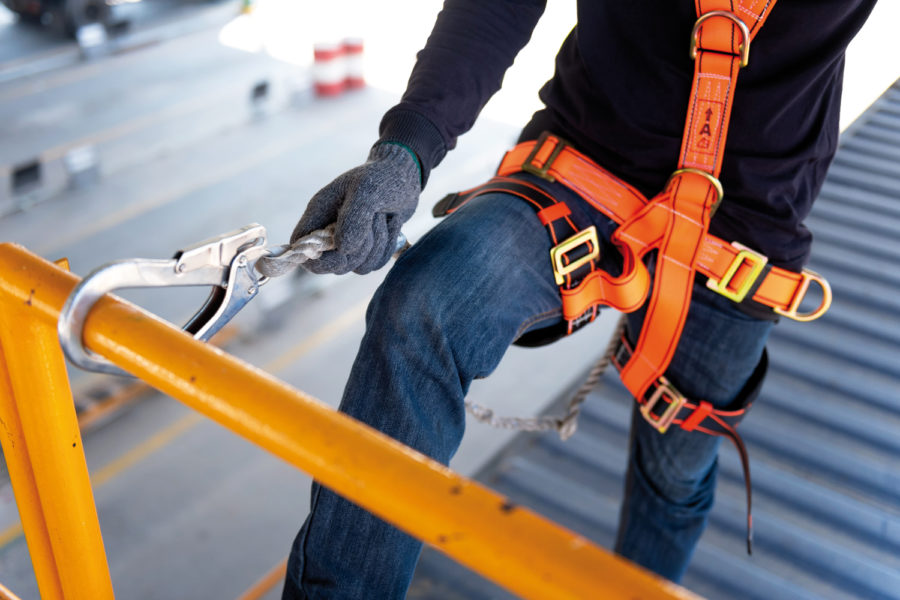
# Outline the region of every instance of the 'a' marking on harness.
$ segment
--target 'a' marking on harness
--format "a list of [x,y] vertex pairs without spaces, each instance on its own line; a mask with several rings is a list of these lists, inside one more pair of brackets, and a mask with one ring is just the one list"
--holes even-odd
[[[707,109],[705,116],[706,117],[705,122],[699,134],[702,135],[711,136],[712,134],[710,126],[711,117],[713,116],[714,112],[712,109]],[[708,139],[707,142],[708,147]]]
[[[694,153],[710,157],[714,157],[714,152],[712,148],[714,144],[714,140],[720,127],[718,106],[721,102],[711,101],[705,101],[701,103],[705,106],[705,110],[698,111],[700,116],[695,126],[693,140],[691,149]],[[706,163],[710,159],[697,157],[697,159]]]

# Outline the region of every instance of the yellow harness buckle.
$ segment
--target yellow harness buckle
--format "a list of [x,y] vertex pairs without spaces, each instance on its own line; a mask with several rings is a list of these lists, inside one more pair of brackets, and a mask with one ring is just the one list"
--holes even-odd
[[[665,377],[660,377],[657,381],[657,386],[650,398],[640,407],[641,414],[648,423],[661,434],[666,432],[687,400]],[[659,401],[668,399],[668,404],[662,414],[658,415],[653,412]]]
[[[555,280],[557,285],[563,285],[567,275],[585,264],[598,258],[600,253],[596,226],[590,226],[551,248],[550,253]],[[572,261],[568,264],[563,263],[564,258],[573,250],[588,243],[589,252],[585,255]]]
[[[767,257],[736,242],[732,242],[732,246],[740,251],[732,261],[724,275],[718,280],[711,277],[707,280],[707,287],[733,301],[739,303],[743,301],[759,277],[768,261]],[[743,264],[749,264],[751,270],[743,279],[736,288],[732,289],[732,281]]]
[[552,136],[555,141],[555,145],[542,167],[536,164],[537,156],[551,136],[548,132],[543,132],[538,139],[524,162],[521,166],[522,171],[539,177],[550,182],[556,182],[555,178],[549,171],[555,161],[567,146],[571,146],[568,142],[557,136]]

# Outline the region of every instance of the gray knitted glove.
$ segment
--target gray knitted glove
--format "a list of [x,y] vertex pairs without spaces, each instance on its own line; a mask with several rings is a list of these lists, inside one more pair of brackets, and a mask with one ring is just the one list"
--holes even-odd
[[335,249],[323,253],[320,258],[306,262],[304,266],[313,272],[343,274],[352,270],[362,275],[384,266],[394,252],[401,227],[414,213],[421,189],[419,166],[410,151],[399,145],[391,143],[380,143],[372,148],[365,163],[339,176],[313,196],[291,236],[291,243],[314,231],[335,223]]

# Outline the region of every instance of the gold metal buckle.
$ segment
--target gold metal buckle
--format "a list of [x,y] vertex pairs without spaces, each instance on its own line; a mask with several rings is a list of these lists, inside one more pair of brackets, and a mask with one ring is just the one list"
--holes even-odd
[[[686,401],[686,398],[664,377],[660,377],[657,382],[657,386],[650,398],[640,407],[640,411],[645,420],[655,429],[660,433],[665,433]],[[657,416],[651,412],[655,406],[664,396],[668,396],[671,401],[662,414]]]
[[724,189],[720,181],[711,174],[700,169],[692,168],[682,168],[672,172],[663,189],[667,189],[671,183],[677,176],[685,174],[694,174],[707,179],[717,192],[717,199],[713,205],[710,214],[714,215],[724,197]]
[[[797,321],[806,322],[814,320],[823,315],[829,308],[832,302],[832,292],[830,285],[824,277],[817,273],[807,269],[803,269],[801,273],[802,279],[801,285],[790,305],[786,310],[777,307],[773,309],[775,313]],[[821,287],[823,296],[820,305],[814,310],[808,313],[798,313],[799,307],[808,292],[810,284],[813,280]]]
[[703,22],[714,17],[723,17],[728,19],[738,26],[743,36],[743,40],[740,46],[740,54],[741,58],[740,63],[741,68],[746,67],[749,62],[750,32],[748,26],[737,16],[731,12],[718,10],[705,13],[698,18],[693,28],[690,47],[690,56],[692,60],[696,59],[698,51],[699,39],[699,29]]
[[[550,252],[556,285],[563,285],[565,281],[565,276],[587,263],[599,257],[599,247],[597,230],[595,226],[590,226],[551,248]],[[567,265],[563,263],[563,258],[567,253],[580,246],[589,242],[591,249],[588,254],[575,260]]]
[[556,140],[556,145],[542,167],[537,166],[534,162],[538,154],[548,140],[550,134],[547,132],[543,132],[538,139],[533,148],[521,166],[523,171],[537,176],[549,182],[555,182],[555,177],[548,172],[556,159],[565,148],[571,144],[557,136],[553,136]]
[[[744,300],[768,262],[768,258],[761,254],[734,241],[731,245],[739,251],[722,277],[718,281],[711,277],[706,282],[707,287],[738,304]],[[734,290],[728,288],[740,268],[744,263],[750,263],[751,270],[740,285]]]

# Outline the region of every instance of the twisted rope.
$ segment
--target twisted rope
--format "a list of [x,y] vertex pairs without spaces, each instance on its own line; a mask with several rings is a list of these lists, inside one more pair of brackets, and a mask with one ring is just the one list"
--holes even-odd
[[619,339],[624,331],[626,324],[626,319],[624,314],[619,321],[608,345],[599,361],[593,366],[585,380],[569,401],[565,415],[561,416],[544,416],[529,418],[495,416],[492,410],[482,405],[466,400],[465,405],[467,410],[478,422],[485,423],[496,428],[533,432],[558,431],[561,439],[565,441],[575,433],[581,408],[589,392],[594,389],[607,370],[610,364]]
[[256,262],[256,269],[263,275],[269,277],[277,277],[285,274],[295,269],[307,261],[318,259],[324,252],[334,249],[334,223],[322,229],[314,231],[290,244],[276,247],[270,255],[262,257]]

